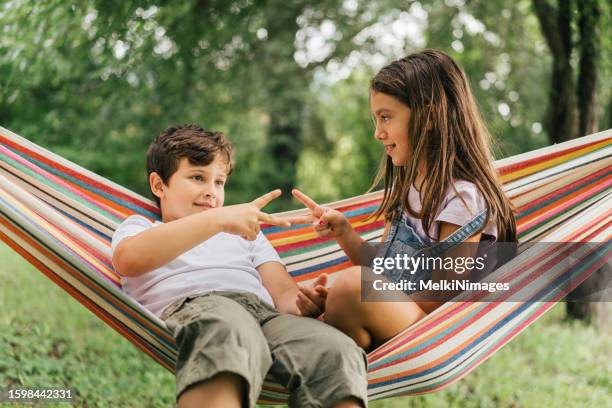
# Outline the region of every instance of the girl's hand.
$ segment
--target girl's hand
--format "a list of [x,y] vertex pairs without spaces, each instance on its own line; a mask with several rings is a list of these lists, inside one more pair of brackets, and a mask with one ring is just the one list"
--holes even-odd
[[325,310],[325,303],[327,298],[328,290],[326,286],[328,278],[326,274],[322,274],[310,285],[298,285],[299,291],[296,300],[296,304],[301,316],[317,318],[323,314]]
[[292,189],[293,196],[303,203],[310,211],[310,215],[291,217],[284,218],[293,224],[304,224],[311,223],[316,233],[321,237],[328,237],[337,238],[349,232],[352,228],[347,218],[339,211],[329,208],[320,206],[308,196],[296,189]]

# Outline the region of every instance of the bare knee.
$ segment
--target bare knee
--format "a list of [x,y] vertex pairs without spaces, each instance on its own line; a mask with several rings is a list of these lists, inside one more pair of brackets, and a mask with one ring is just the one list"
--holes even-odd
[[326,302],[325,315],[326,320],[330,320],[343,319],[349,316],[354,316],[356,310],[355,309],[359,307],[361,298],[360,299],[361,288],[359,267],[353,267],[341,272],[339,276],[334,281],[329,290]]
[[353,339],[361,348],[365,349],[369,348],[371,341],[371,337],[368,332],[364,327],[364,323],[361,318],[362,314],[360,268],[358,267],[353,267],[342,272],[334,281],[329,291],[326,302],[325,315],[325,322],[335,327],[343,332]]
[[186,389],[179,397],[178,404],[178,408],[186,408],[208,406],[213,406],[234,407],[239,408],[245,405],[247,398],[247,388],[246,381],[238,375],[228,372],[222,372],[207,380],[195,384]]

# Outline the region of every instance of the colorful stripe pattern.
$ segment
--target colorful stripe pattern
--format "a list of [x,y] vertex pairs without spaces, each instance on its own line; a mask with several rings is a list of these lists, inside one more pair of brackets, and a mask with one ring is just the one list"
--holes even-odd
[[[552,282],[570,276],[569,285],[577,285],[607,260],[606,256],[594,256],[581,246],[571,254],[581,260],[568,275],[554,242],[609,242],[612,219],[609,209],[612,179],[612,130],[497,161],[495,165],[515,206],[520,242],[551,242],[550,250],[533,253],[526,249],[515,259],[495,272],[497,278],[509,282],[531,302],[504,302],[502,297],[493,302],[480,298],[448,303],[369,354],[369,393],[372,400],[397,395],[428,393],[441,389],[463,377],[543,314],[563,295]],[[166,368],[173,371],[176,352],[174,341],[163,322],[123,293],[110,261],[110,239],[115,228],[127,215],[136,214],[159,218],[154,203],[0,127],[0,238],[95,314]],[[286,230],[264,225],[264,231],[287,265],[290,273],[296,281],[310,281],[323,272],[333,274],[351,265],[335,242],[317,238],[309,227],[297,225]],[[345,213],[364,239],[376,242],[382,236],[383,221],[369,218],[380,202],[381,191],[329,204]],[[287,400],[282,387],[268,381],[260,397],[261,403],[281,403]]]

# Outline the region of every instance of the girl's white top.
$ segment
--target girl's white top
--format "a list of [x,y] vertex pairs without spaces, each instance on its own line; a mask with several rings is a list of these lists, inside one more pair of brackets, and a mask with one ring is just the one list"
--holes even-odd
[[[475,184],[464,180],[458,180],[453,184],[457,192],[455,192],[451,186],[446,192],[441,205],[432,223],[429,233],[433,240],[428,237],[422,226],[421,219],[415,218],[406,212],[406,216],[408,221],[415,232],[424,242],[430,244],[439,240],[439,232],[440,220],[457,225],[462,226],[468,222],[476,215],[488,207],[483,195],[480,193]],[[412,185],[409,191],[409,202],[413,210],[417,212],[421,211],[422,205],[419,191]],[[490,220],[488,224],[483,231],[483,235],[489,235],[482,239],[497,240],[498,230],[495,220]],[[468,207],[461,200],[462,197]]]

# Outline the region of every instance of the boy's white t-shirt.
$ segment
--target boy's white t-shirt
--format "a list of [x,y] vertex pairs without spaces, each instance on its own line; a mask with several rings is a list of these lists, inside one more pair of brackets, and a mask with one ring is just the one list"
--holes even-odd
[[[235,235],[221,232],[215,235],[161,267],[137,277],[121,277],[121,283],[124,291],[157,316],[161,316],[163,309],[182,297],[195,294],[216,291],[248,292],[253,293],[270,305],[274,305],[271,295],[263,285],[261,277],[256,268],[263,263],[273,261],[283,263],[277,253],[261,231],[255,240],[249,241]],[[113,252],[121,240],[137,234],[162,223],[158,221],[154,223],[141,216],[134,215],[127,218],[117,229],[113,235],[111,247]]]

